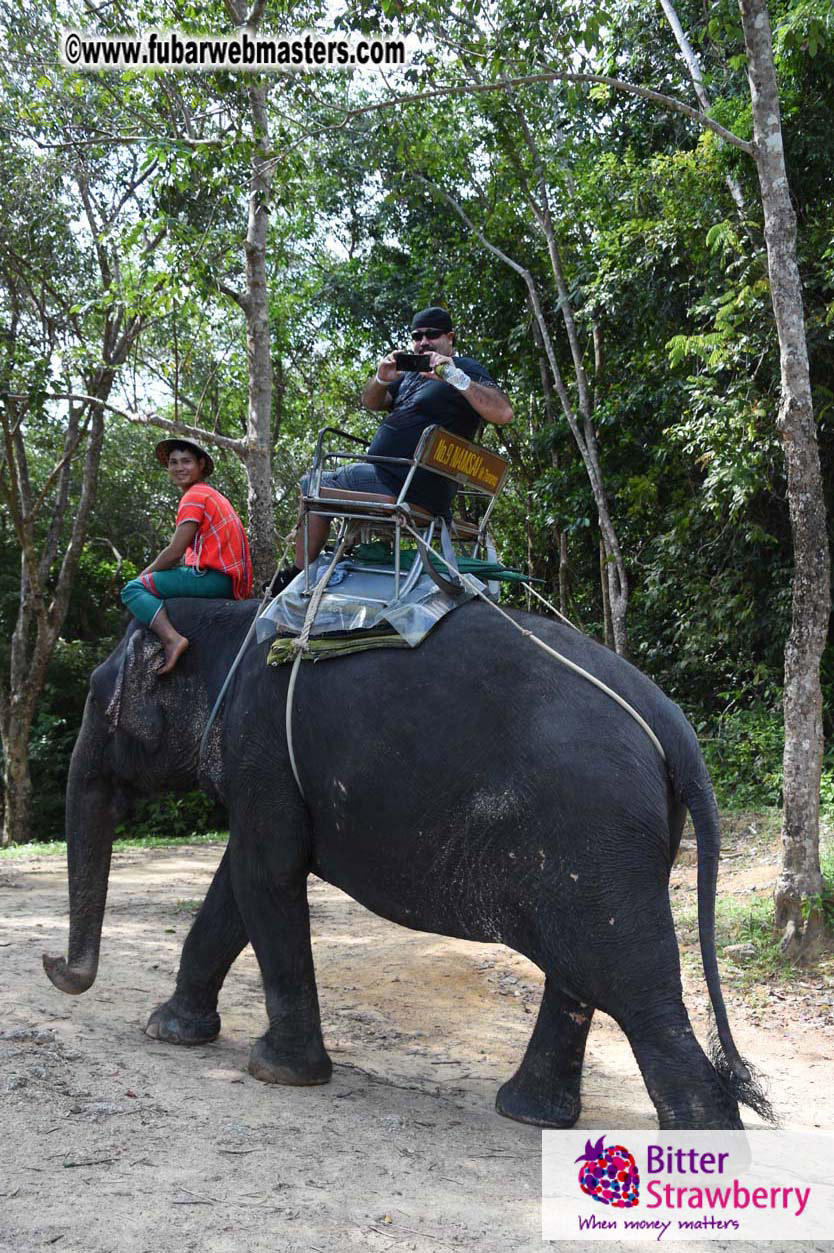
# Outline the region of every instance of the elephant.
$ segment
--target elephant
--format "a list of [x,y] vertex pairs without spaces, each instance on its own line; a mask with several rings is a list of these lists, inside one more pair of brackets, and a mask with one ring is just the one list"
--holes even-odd
[[[310,938],[306,880],[311,871],[385,918],[418,930],[507,945],[531,959],[546,975],[542,1003],[525,1056],[495,1098],[498,1113],[525,1123],[562,1129],[577,1122],[585,1043],[595,1008],[610,1014],[626,1034],[663,1128],[740,1129],[739,1101],[768,1117],[769,1107],[756,1074],[739,1055],[732,1038],[720,986],[714,938],[714,911],[720,836],[715,797],[695,733],[681,711],[650,679],[606,647],[559,621],[513,610],[504,618],[476,600],[461,606],[439,623],[417,649],[377,649],[300,667],[291,701],[296,782],[288,750],[286,706],[291,668],[266,666],[268,643],[248,645],[201,751],[208,715],[257,610],[255,601],[169,601],[169,614],[191,644],[172,675],[158,676],[159,643],[134,621],[111,656],[94,671],[69,774],[66,806],[70,919],[68,958],[44,956],[45,969],[54,986],[72,995],[90,989],[97,972],[114,826],[137,796],[200,787],[219,798],[228,813],[230,840],[184,945],[173,996],[150,1014],[146,1034],[176,1044],[207,1043],[219,1035],[218,995],[231,964],[250,940],[262,975],[269,1028],[252,1046],[248,1070],[265,1083],[309,1085],[327,1082],[332,1066],[323,1041]],[[696,830],[701,957],[717,1030],[708,1059],[693,1033],[682,996],[679,956],[669,899],[669,878],[688,808]],[[519,626],[617,692],[648,724],[660,745],[615,700],[519,634]]]

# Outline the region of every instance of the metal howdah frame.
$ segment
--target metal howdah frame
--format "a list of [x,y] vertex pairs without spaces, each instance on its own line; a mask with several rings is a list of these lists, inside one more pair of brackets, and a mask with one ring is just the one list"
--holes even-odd
[[[346,522],[390,523],[394,529],[394,552],[395,598],[407,594],[416,583],[425,562],[419,559],[415,561],[404,584],[400,589],[400,546],[402,525],[408,523],[423,530],[423,544],[430,547],[440,518],[432,518],[427,526],[423,519],[417,519],[405,498],[417,469],[456,481],[466,494],[488,496],[490,500],[479,523],[472,549],[473,557],[482,546],[487,547],[486,535],[490,515],[509,471],[509,462],[490,453],[503,467],[494,491],[480,486],[464,474],[438,466],[424,464],[424,458],[436,432],[446,430],[436,424],[424,429],[412,458],[402,458],[360,454],[345,450],[325,450],[325,440],[328,435],[338,436],[366,449],[369,442],[340,428],[327,426],[320,431],[316,443],[310,479],[310,493],[303,498],[304,580],[304,594],[309,594],[309,542],[308,519],[310,514],[341,518]],[[362,500],[333,497],[321,498],[321,478],[327,462],[366,462],[371,464],[408,466],[408,473],[397,497],[389,502],[366,502],[373,512],[362,511]],[[473,450],[487,452],[476,445],[455,436]]]

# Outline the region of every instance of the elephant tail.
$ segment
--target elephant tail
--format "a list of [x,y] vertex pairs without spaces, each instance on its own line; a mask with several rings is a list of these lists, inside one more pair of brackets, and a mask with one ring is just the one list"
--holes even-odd
[[699,939],[704,972],[714,1017],[714,1028],[710,1040],[711,1060],[723,1085],[737,1101],[751,1108],[767,1121],[774,1122],[773,1111],[764,1091],[761,1078],[740,1054],[733,1039],[720,983],[715,940],[715,905],[720,845],[719,816],[713,788],[700,750],[695,743],[697,763],[682,783],[680,794],[692,817],[697,845],[697,892]]

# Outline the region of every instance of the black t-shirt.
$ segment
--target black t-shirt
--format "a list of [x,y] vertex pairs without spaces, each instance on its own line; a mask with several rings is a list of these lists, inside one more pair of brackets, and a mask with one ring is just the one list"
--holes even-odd
[[[424,428],[437,424],[466,439],[474,440],[481,418],[466,399],[466,394],[437,378],[428,378],[419,373],[409,372],[387,386],[393,400],[392,408],[385,415],[368,450],[369,455],[412,458]],[[434,516],[449,516],[451,502],[457,488],[456,482],[428,471],[417,470],[409,487],[408,500],[432,512]],[[496,386],[486,369],[472,358],[455,356],[452,361],[474,381],[485,386]],[[392,494],[398,494],[408,474],[408,467],[375,465],[379,478],[390,485]]]

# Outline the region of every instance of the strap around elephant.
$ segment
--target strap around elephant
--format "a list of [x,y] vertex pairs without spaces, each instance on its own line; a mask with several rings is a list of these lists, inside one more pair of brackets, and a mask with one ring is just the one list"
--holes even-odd
[[293,739],[292,714],[294,695],[300,664],[309,644],[309,639],[318,609],[331,576],[341,558],[348,543],[348,531],[346,531],[327,569],[316,586],[307,611],[301,633],[293,642],[296,650],[296,655],[290,677],[286,702],[285,721],[288,754],[293,775],[301,797],[305,800],[295,757]]
[[466,590],[464,586],[452,544],[448,526],[445,518],[441,518],[441,547],[445,557],[445,562],[451,573],[452,577],[447,579],[437,571],[431,560],[431,555],[427,544],[416,532],[418,549],[421,557],[424,570],[436,585],[445,593],[454,597],[460,596]]
[[[201,738],[198,757],[198,765],[202,764],[207,745],[209,733],[233,677],[254,633],[258,620],[274,598],[271,589],[272,581],[265,588],[258,610],[225,678],[218,695],[211,710]],[[277,569],[282,567],[286,559],[294,531],[290,531],[284,538],[285,548]]]
[[198,763],[202,763],[207,745],[209,733],[234,675],[255,631],[257,622],[272,598],[268,588],[263,597],[256,614],[231,665],[212,708],[202,735],[199,748]]

